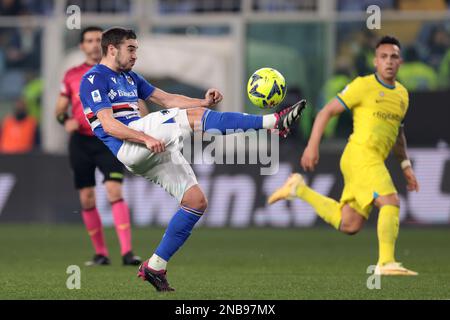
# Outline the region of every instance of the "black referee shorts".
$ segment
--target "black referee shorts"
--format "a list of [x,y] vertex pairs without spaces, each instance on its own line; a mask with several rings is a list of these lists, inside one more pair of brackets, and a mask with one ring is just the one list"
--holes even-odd
[[74,181],[75,187],[78,189],[95,186],[95,170],[97,166],[104,175],[104,181],[102,182],[109,181],[123,182],[124,166],[104,144],[101,140],[94,136],[86,136],[76,132],[70,136],[69,151],[70,164],[73,171]]

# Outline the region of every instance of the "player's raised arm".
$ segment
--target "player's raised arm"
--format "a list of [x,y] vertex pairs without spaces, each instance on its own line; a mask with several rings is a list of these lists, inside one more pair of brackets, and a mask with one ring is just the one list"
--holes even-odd
[[345,111],[345,108],[338,99],[339,98],[334,98],[318,113],[314,123],[311,135],[306,148],[303,153],[301,160],[301,164],[302,168],[306,171],[313,171],[319,160],[319,145],[325,129],[329,121],[332,117],[337,115]]
[[121,140],[142,144],[146,145],[147,148],[153,152],[158,153],[165,151],[165,144],[161,141],[154,138],[144,133],[130,128],[114,118],[113,115],[112,109],[108,108],[98,110],[97,116],[103,128],[106,133],[117,138]]
[[161,106],[165,108],[176,108],[185,109],[199,107],[203,107],[207,108],[212,107],[219,103],[223,99],[223,95],[219,90],[215,89],[209,89],[205,95],[204,99],[193,98],[182,95],[168,93],[160,89],[156,88],[153,93],[148,100]]
[[399,133],[397,137],[396,143],[394,145],[392,150],[395,156],[399,162],[403,171],[403,173],[407,182],[407,187],[408,191],[419,191],[419,185],[417,181],[416,177],[412,168],[412,165],[407,153],[407,147],[405,131],[403,125],[399,129]]

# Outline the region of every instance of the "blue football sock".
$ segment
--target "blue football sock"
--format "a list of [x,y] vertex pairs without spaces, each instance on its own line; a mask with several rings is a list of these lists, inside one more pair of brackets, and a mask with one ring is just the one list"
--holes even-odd
[[171,258],[176,251],[181,247],[191,234],[191,232],[197,222],[201,217],[201,215],[204,213],[197,210],[185,207],[181,207],[175,214],[172,218],[160,243],[158,247],[155,252],[155,254],[167,261]]
[[207,110],[204,114],[202,118],[202,125],[203,131],[214,130],[219,131],[223,134],[226,134],[228,130],[234,131],[240,129],[244,131],[249,129],[253,129],[258,130],[263,128],[263,115],[252,115],[234,112],[220,112],[209,110]]

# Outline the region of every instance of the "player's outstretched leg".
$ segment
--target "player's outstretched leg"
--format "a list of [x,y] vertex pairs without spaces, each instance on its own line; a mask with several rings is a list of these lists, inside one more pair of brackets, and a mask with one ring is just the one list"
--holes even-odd
[[155,252],[149,260],[144,261],[140,267],[137,276],[153,285],[157,291],[175,291],[169,284],[166,276],[167,268],[167,264],[170,259],[186,241],[189,237],[195,225],[202,216],[205,211],[207,206],[207,202],[206,198],[197,184],[186,191],[183,197],[180,208],[172,218],[160,243]]
[[[250,129],[259,130],[265,129],[272,130],[278,130],[278,134],[283,137],[287,136],[291,128],[300,118],[304,109],[306,108],[306,100],[301,100],[295,104],[279,112],[267,115],[256,115],[234,112],[220,112],[202,108],[188,109],[187,114],[191,127],[196,130],[200,129],[206,132],[224,134],[232,133],[236,130],[241,130],[245,131]],[[197,128],[199,123],[202,128]]]
[[396,275],[415,276],[419,273],[404,268],[401,263],[395,261],[395,245],[399,230],[399,202],[397,194],[391,194],[393,195],[381,196],[375,200],[375,205],[380,208],[377,226],[377,231],[379,246],[379,259],[375,270],[375,274],[382,275]]
[[336,201],[328,197],[322,195],[307,186],[302,175],[294,172],[288,179],[283,186],[275,191],[268,199],[268,204],[272,204],[280,200],[291,200],[295,198],[299,198],[310,204],[315,210],[318,215],[325,221],[334,227],[335,229],[340,230],[340,227],[342,219],[341,205]]

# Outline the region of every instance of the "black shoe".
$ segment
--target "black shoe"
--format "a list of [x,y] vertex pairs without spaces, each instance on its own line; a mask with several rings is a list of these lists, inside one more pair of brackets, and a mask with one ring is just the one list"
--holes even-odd
[[111,264],[109,258],[103,255],[97,254],[96,254],[91,261],[89,261],[85,262],[85,265],[88,266],[105,265],[109,265]]
[[145,281],[147,281],[153,286],[154,286],[157,291],[162,292],[168,292],[175,291],[175,289],[171,288],[167,280],[166,275],[166,270],[156,271],[153,270],[148,267],[148,260],[145,260],[139,268],[137,276],[141,278]]
[[291,126],[293,126],[300,118],[304,109],[306,108],[306,100],[302,100],[291,106],[286,108],[281,111],[274,114],[276,118],[276,124],[274,129],[279,129],[279,135],[286,138],[290,131]]
[[123,264],[125,266],[135,266],[140,264],[141,263],[141,259],[139,256],[135,256],[132,251],[129,251],[129,252],[122,256]]

